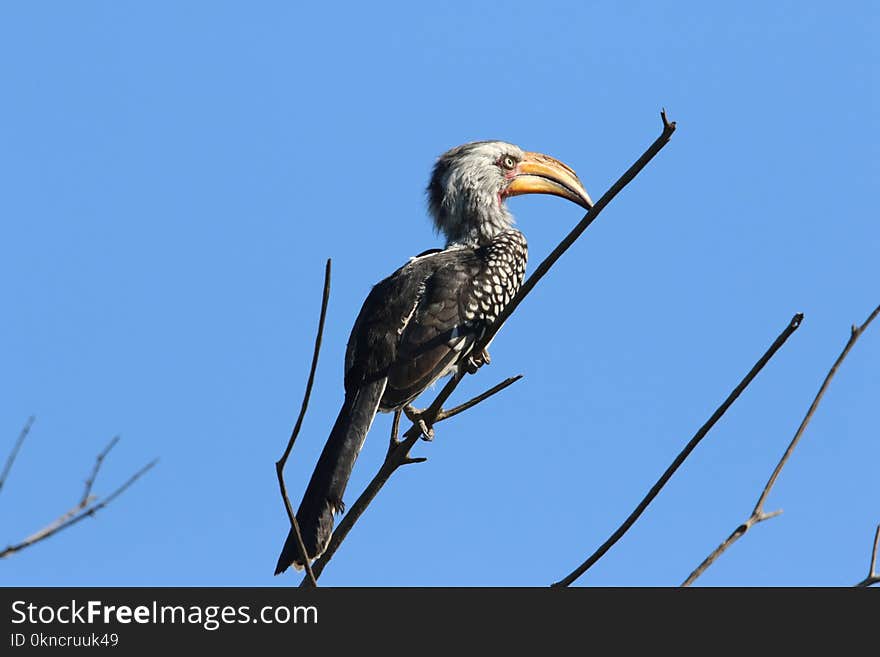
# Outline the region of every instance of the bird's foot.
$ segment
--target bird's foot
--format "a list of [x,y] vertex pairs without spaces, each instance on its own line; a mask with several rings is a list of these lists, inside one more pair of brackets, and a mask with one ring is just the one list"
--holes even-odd
[[424,409],[419,409],[410,404],[406,404],[402,409],[405,415],[410,422],[417,423],[424,413]]
[[410,421],[419,426],[423,440],[432,441],[435,435],[433,427],[428,425],[424,418],[424,410],[416,408],[409,404],[408,404],[403,408],[403,412]]
[[465,371],[470,374],[475,374],[480,367],[491,363],[491,359],[487,349],[483,347],[478,354],[471,354],[465,362],[464,367]]

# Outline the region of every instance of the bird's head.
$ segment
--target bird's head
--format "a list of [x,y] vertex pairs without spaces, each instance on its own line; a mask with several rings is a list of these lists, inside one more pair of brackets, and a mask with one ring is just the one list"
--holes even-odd
[[448,243],[482,244],[513,225],[513,218],[505,204],[507,197],[533,193],[551,194],[565,198],[587,209],[593,206],[591,199],[573,170],[558,160],[543,154],[524,151],[515,145],[500,141],[480,141],[457,146],[440,156],[436,163],[427,189],[429,206],[436,228],[446,236]]

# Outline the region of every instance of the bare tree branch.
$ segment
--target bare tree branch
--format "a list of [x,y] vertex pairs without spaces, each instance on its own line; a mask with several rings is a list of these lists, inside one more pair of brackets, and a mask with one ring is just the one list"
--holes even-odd
[[317,586],[317,582],[309,562],[299,526],[288,495],[283,475],[283,471],[289,456],[302,425],[307,409],[318,363],[330,292],[331,268],[331,260],[327,259],[325,267],[324,283],[322,297],[322,302],[310,371],[299,415],[297,419],[286,447],[281,458],[275,464],[280,491],[291,526],[295,534],[299,551],[306,570],[306,580],[312,586]]
[[868,570],[868,576],[863,580],[855,585],[855,587],[868,587],[880,582],[880,574],[876,569],[878,550],[878,546],[880,546],[880,525],[878,525],[875,534],[873,548]]
[[3,469],[2,474],[0,474],[0,491],[1,491],[8,477],[10,471],[14,463],[18,453],[33,424],[35,416],[29,417],[21,431],[8,457]]
[[778,510],[768,513],[764,511],[764,504],[782,469],[787,462],[812,418],[833,377],[855,343],[863,332],[880,312],[878,305],[861,326],[852,325],[850,336],[843,350],[830,369],[791,441],[763,489],[749,518],[735,529],[716,549],[712,551],[694,571],[687,577],[681,586],[689,586],[723,553],[741,537],[753,526],[768,519],[778,516],[783,510]]
[[91,494],[92,486],[107,454],[118,441],[116,436],[97,456],[95,465],[86,483],[85,492],[77,504],[54,521],[17,544],[9,546],[0,552],[0,559],[7,557],[50,537],[65,529],[76,524],[85,518],[93,516],[108,505],[125,491],[157,463],[158,459],[152,461],[140,469],[125,482],[110,494],[101,500],[96,502],[97,498]]
[[[453,392],[464,375],[464,370],[460,368],[449,380],[431,404],[419,414],[419,421],[412,424],[405,434],[402,440],[390,446],[388,455],[377,473],[357,500],[348,510],[333,533],[325,552],[313,563],[313,573],[318,577],[352,527],[394,471],[402,465],[424,461],[410,456],[409,451],[423,433],[422,424],[429,429],[444,412],[442,406]],[[663,129],[661,134],[642,155],[615,183],[584,216],[583,218],[544,260],[526,281],[512,300],[508,303],[483,337],[472,349],[477,354],[489,344],[505,322],[538,282],[591,224],[616,195],[635,178],[638,174],[668,142],[676,128],[675,122],[669,122],[664,109],[661,113]],[[445,418],[451,417],[453,409],[445,414]]]
[[803,314],[797,312],[786,327],[725,400],[693,437],[652,487],[648,493],[617,530],[585,561],[567,576],[552,585],[554,587],[565,587],[573,583],[591,567],[626,533],[693,450],[775,354],[800,325],[803,319]]

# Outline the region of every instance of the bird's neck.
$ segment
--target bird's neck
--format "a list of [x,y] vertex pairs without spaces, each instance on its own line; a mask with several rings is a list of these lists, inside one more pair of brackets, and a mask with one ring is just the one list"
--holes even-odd
[[512,215],[502,204],[491,208],[483,208],[477,212],[472,211],[446,223],[447,247],[456,246],[463,246],[475,248],[489,244],[499,235],[512,229],[515,223]]

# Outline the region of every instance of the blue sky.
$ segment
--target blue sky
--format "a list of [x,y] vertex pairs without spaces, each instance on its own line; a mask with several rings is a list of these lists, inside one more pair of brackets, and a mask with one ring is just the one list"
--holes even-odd
[[[588,585],[677,585],[748,513],[850,330],[880,302],[880,228],[878,224],[878,15],[874,3],[527,3],[396,3],[362,6],[279,3],[5,3],[0,11],[0,180],[0,363],[0,432],[4,456],[29,414],[38,419],[0,498],[1,544],[29,535],[75,502],[97,451],[116,433],[122,436],[94,490],[106,493],[147,460],[160,457],[159,466],[99,516],[1,563],[0,582],[7,585],[291,585],[297,578],[271,576],[287,526],[273,471],[298,410],[311,352],[325,258],[334,260],[333,288],[324,348],[309,414],[287,470],[295,505],[342,400],[342,355],[350,326],[369,287],[417,253],[440,244],[425,213],[424,187],[435,156],[462,141],[497,137],[552,155],[573,166],[596,199],[659,133],[661,106],[680,126],[670,145],[612,204],[520,308],[493,344],[492,364],[458,387],[459,402],[514,373],[525,379],[493,400],[439,427],[436,440],[415,450],[429,461],[396,473],[321,577],[326,585],[545,585],[566,574],[607,537],[797,310],[806,322],[695,453],[630,533],[579,582]],[[754,529],[699,580],[706,585],[849,585],[863,578],[880,509],[876,485],[880,329],[877,325],[856,345],[767,503],[785,514]],[[581,216],[579,208],[554,197],[525,197],[510,204],[530,242],[531,270]],[[390,417],[382,415],[373,426],[346,495],[351,503],[383,458]]]

